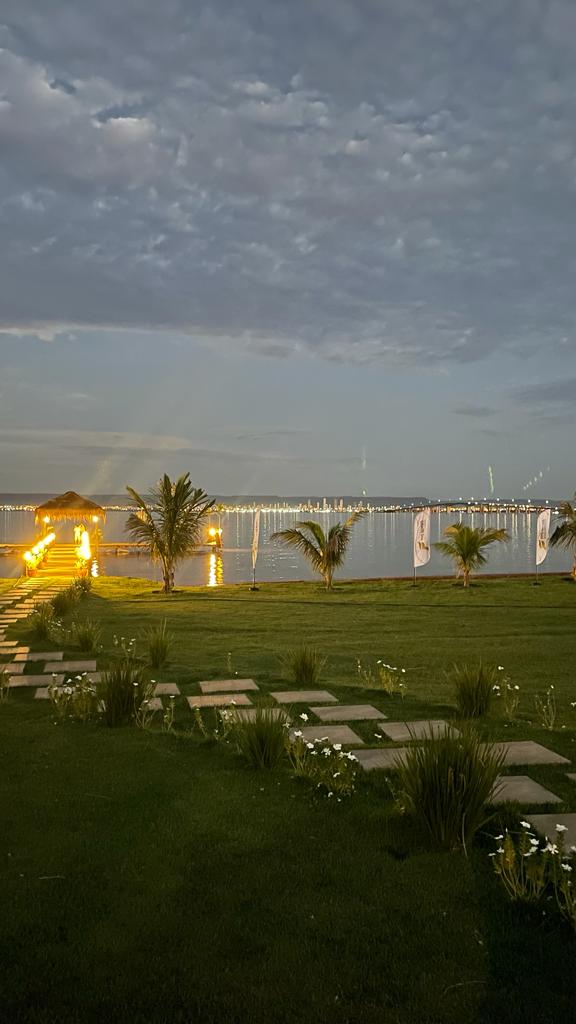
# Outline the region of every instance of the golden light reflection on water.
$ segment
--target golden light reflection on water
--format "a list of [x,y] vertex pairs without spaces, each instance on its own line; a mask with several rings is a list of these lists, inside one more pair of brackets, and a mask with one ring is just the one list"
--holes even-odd
[[209,568],[208,581],[207,585],[210,587],[215,587],[221,585],[223,582],[223,561],[222,556],[213,551],[209,556]]

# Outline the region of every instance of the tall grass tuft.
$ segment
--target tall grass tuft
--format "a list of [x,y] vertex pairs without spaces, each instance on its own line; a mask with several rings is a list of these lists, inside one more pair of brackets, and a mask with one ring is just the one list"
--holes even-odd
[[72,621],[71,630],[72,641],[82,652],[87,653],[93,652],[99,645],[102,632],[100,625],[93,620],[88,618],[84,619],[75,619]]
[[455,665],[447,675],[448,680],[452,683],[455,689],[455,699],[459,717],[469,719],[483,717],[489,712],[491,701],[499,680],[498,671],[494,666],[484,666],[481,661],[478,665],[472,666],[467,664]]
[[398,762],[398,783],[397,798],[402,809],[416,818],[426,831],[433,846],[441,849],[452,850],[462,846],[466,852],[478,829],[490,818],[486,806],[489,802],[504,761],[505,753],[484,742],[471,730],[459,734],[452,730],[441,736],[434,736],[432,731],[421,745],[410,747]]
[[283,761],[286,755],[287,730],[285,717],[277,714],[277,709],[257,707],[254,718],[244,717],[232,711],[229,735],[250,766],[254,768],[274,769]]
[[51,604],[55,615],[59,618],[69,613],[79,600],[79,595],[74,583],[67,587],[52,597]]
[[90,595],[92,587],[92,580],[88,575],[83,577],[77,577],[73,582],[72,586],[78,598],[82,599]]
[[174,638],[173,634],[168,631],[166,620],[164,618],[159,625],[151,627],[144,633],[143,637],[147,653],[147,664],[154,669],[160,669],[166,666],[169,662],[171,649]]
[[51,638],[55,625],[55,616],[54,609],[51,603],[43,603],[37,602],[28,618],[28,622],[35,637],[39,640],[47,640]]
[[105,723],[111,727],[127,724],[134,720],[143,702],[149,695],[149,687],[144,680],[143,669],[133,659],[125,658],[103,673],[98,693],[103,705],[103,715]]
[[309,687],[316,685],[326,664],[327,658],[314,647],[303,644],[287,651],[281,659],[285,675],[298,686]]

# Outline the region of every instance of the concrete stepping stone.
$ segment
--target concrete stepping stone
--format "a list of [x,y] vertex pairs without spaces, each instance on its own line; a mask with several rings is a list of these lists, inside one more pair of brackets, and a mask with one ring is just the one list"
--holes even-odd
[[53,682],[60,686],[64,681],[64,675],[49,675],[44,674],[40,675],[10,675],[8,682],[9,688],[24,687],[40,687],[49,685]]
[[576,782],[576,773],[566,773],[568,779],[569,779],[574,782]]
[[552,842],[556,842],[558,837],[558,833],[556,829],[557,824],[565,826],[566,830],[563,834],[564,849],[567,853],[571,846],[576,846],[576,813],[560,814],[550,813],[552,814],[531,815],[527,816],[532,825],[537,832],[546,837]]
[[324,722],[333,722],[353,720],[365,720],[382,719],[386,717],[383,713],[376,708],[370,705],[340,705],[336,707],[310,707],[311,712],[320,718]]
[[253,679],[235,679],[233,680],[218,680],[202,681],[198,684],[202,692],[206,694],[223,692],[227,693],[258,690],[259,688]]
[[355,754],[361,766],[365,771],[380,770],[385,770],[390,771],[395,769],[398,761],[404,757],[410,748],[402,747],[390,747],[386,748],[371,748],[355,751]]
[[0,643],[0,651],[18,646],[18,640],[2,640]]
[[534,741],[512,741],[508,742],[495,743],[494,747],[505,752],[505,758],[504,762],[505,766],[522,765],[553,764],[569,764],[570,760]]
[[159,711],[157,710],[163,711],[163,706],[161,698],[158,695],[157,697],[153,697],[148,700],[147,705],[148,709],[154,711]]
[[[423,720],[407,722],[389,722],[379,723],[377,728],[390,739],[399,742],[408,742],[412,739],[419,740],[439,737],[445,734],[449,728],[448,724],[442,720]],[[450,728],[451,734],[460,735],[456,729]]]
[[191,709],[206,707],[226,707],[232,705],[250,705],[253,703],[245,693],[230,693],[228,694],[215,694],[187,697],[188,703]]
[[275,691],[271,695],[278,703],[283,704],[301,703],[308,704],[312,702],[329,703],[337,703],[337,698],[327,691],[323,690],[296,690],[292,691]]
[[2,670],[8,672],[12,674],[18,674],[23,673],[26,666],[22,663],[13,662],[3,664]]
[[47,686],[43,687],[38,687],[35,692],[34,699],[42,699],[49,700],[49,691]]
[[[338,743],[349,745],[363,744],[364,741],[347,725],[327,725],[320,724],[315,726],[306,726],[297,730],[302,733],[304,740],[311,742],[318,740],[326,740],[329,744]],[[294,738],[294,731],[292,731],[291,738]]]
[[58,672],[62,671],[69,672],[75,672],[79,673],[96,671],[96,660],[64,661],[59,662],[55,661],[46,663],[45,668],[47,672]]
[[[234,713],[238,719],[252,721],[256,719],[259,709],[255,707],[248,708],[238,708]],[[278,720],[289,722],[289,718],[286,712],[283,708],[267,707],[262,710],[266,710],[266,716]]]
[[180,695],[180,690],[177,684],[169,682],[164,683],[157,683],[154,690],[155,697],[159,697],[163,695],[168,696],[176,696]]
[[16,662],[52,661],[51,662],[63,660],[63,652],[33,652],[18,653],[13,657]]
[[551,804],[564,802],[559,797],[529,777],[524,775],[516,776],[498,776],[490,801],[494,805],[512,802],[528,805]]

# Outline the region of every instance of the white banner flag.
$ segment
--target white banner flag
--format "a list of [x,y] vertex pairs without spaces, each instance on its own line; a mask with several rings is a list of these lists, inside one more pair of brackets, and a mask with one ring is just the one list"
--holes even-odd
[[255,571],[258,554],[261,510],[257,509],[255,513],[253,528],[252,551],[252,569]]
[[537,517],[536,540],[536,565],[540,565],[545,559],[547,555],[549,546],[549,536],[551,513],[550,509],[545,509],[540,512]]
[[431,552],[430,545],[430,518],[431,512],[430,508],[426,508],[417,513],[414,520],[413,545],[413,564],[414,568],[427,564],[430,559]]

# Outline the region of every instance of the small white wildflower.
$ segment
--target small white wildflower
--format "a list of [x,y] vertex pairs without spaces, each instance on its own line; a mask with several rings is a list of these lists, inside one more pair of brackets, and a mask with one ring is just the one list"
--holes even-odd
[[558,853],[558,846],[555,844],[548,842],[544,849],[544,852],[548,852],[554,855]]
[[328,792],[328,798],[334,797],[333,796],[333,792]]
[[492,858],[496,856],[496,853],[494,852],[492,852],[487,855],[491,858]]
[[557,833],[561,833],[567,831],[567,826],[560,824],[556,824],[555,828]]
[[497,667],[498,671],[504,671],[504,666],[498,665]]
[[306,713],[302,713],[301,712],[300,717],[304,722],[307,722],[309,718],[309,717]]
[[568,872],[572,872],[573,869],[571,865],[567,863],[562,863],[561,866],[564,871]]
[[308,749],[313,751],[314,749],[314,744],[310,742],[309,741],[306,745]]
[[531,824],[529,822],[521,820],[520,823],[521,826],[526,829],[530,829],[531,828]]
[[503,854],[505,852],[503,847],[498,847],[497,851],[495,851],[499,854]]
[[539,846],[539,840],[533,837],[530,837],[529,840],[531,845],[535,848]]
[[333,749],[336,751],[340,751],[342,748],[342,744],[338,743],[334,743],[336,744],[333,744]]
[[498,841],[502,840],[504,839],[504,835],[502,833],[501,835],[495,836],[495,840]]
[[294,736],[294,738],[302,738],[303,736],[303,734],[301,730],[295,730],[293,734]]

